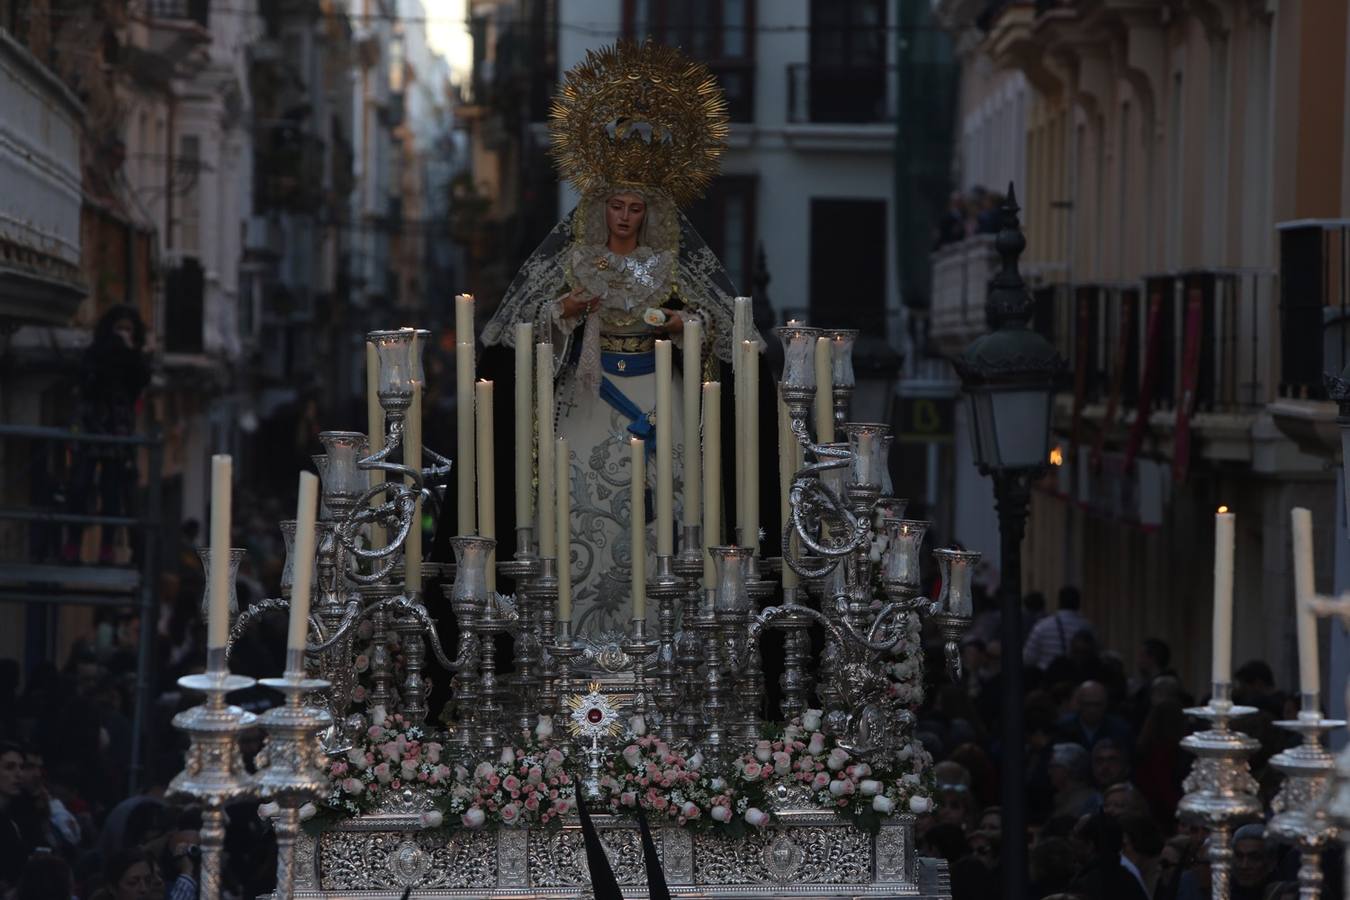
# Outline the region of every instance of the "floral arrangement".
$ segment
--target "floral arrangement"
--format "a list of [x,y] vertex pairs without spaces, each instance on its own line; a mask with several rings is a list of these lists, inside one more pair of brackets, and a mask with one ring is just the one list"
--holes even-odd
[[457,769],[455,782],[451,785],[439,805],[447,817],[456,817],[465,828],[475,829],[490,825],[513,827],[529,825],[557,825],[575,807],[575,780],[567,770],[567,755],[562,748],[524,736],[519,745],[504,747],[495,761],[481,761],[472,771]]
[[744,790],[757,785],[762,791],[782,784],[807,793],[823,809],[832,809],[865,830],[875,832],[884,817],[901,810],[922,814],[932,807],[931,758],[918,741],[902,748],[893,764],[878,768],[856,757],[821,730],[822,712],[810,710],[784,727],[780,733],[759,741],[755,748],[734,761],[733,789]]
[[371,811],[388,792],[401,790],[407,786],[420,786],[437,792],[444,791],[454,779],[455,773],[443,758],[443,745],[429,738],[423,727],[407,720],[400,714],[387,715],[377,706],[370,724],[355,745],[345,755],[331,759],[327,770],[332,785],[324,804],[341,813],[357,815]]
[[647,732],[643,718],[634,716],[625,735],[627,742],[620,753],[610,756],[599,786],[606,810],[615,814],[631,814],[641,809],[656,820],[697,828],[719,828],[734,834],[740,833],[746,825],[761,826],[769,822],[763,791],[757,786],[746,785],[744,790],[737,790],[724,778],[709,775],[703,771],[704,758],[701,752],[688,753]]

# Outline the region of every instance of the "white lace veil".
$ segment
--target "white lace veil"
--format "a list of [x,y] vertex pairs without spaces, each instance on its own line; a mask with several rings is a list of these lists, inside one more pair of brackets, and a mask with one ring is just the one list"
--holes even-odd
[[[605,194],[586,199],[554,227],[516,273],[494,315],[485,326],[481,335],[484,345],[514,346],[516,322],[532,322],[538,338],[551,332],[551,305],[572,287],[572,278],[568,268],[568,255],[580,229],[584,229],[583,243],[603,245],[605,238],[603,213],[595,199]],[[735,289],[723,265],[686,218],[670,201],[647,196],[652,222],[644,224],[642,243],[649,234],[654,247],[668,242],[678,228],[679,254],[672,288],[687,308],[704,322],[705,348],[724,362],[732,362],[731,342]],[[749,339],[762,340],[756,331]],[[558,357],[565,358],[565,347]]]

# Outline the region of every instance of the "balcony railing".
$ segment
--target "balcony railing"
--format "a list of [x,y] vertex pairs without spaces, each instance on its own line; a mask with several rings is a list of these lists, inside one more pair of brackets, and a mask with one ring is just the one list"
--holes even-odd
[[210,10],[210,0],[147,0],[146,8],[150,18],[165,19],[175,19],[193,22],[204,27],[209,26]]
[[795,63],[788,66],[788,121],[792,123],[869,124],[895,122],[897,117],[896,65],[820,65],[808,63]]

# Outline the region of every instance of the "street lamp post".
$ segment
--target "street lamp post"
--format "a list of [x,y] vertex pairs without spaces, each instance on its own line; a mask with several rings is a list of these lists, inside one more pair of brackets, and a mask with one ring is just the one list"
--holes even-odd
[[955,363],[969,401],[975,461],[981,472],[993,478],[1000,532],[1002,620],[1002,733],[1003,897],[1022,898],[1026,877],[1023,695],[1020,549],[1025,530],[1032,480],[1044,472],[1048,457],[1054,380],[1064,365],[1053,345],[1029,327],[1034,307],[1018,269],[1018,258],[1025,246],[1018,219],[1014,187],[1010,184],[995,245],[1002,267],[991,281],[985,310],[993,331],[974,340]]

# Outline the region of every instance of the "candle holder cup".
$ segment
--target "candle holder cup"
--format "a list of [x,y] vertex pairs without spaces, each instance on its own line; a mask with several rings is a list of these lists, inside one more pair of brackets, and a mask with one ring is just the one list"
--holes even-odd
[[1271,765],[1285,776],[1284,782],[1271,804],[1273,815],[1266,826],[1269,833],[1296,846],[1300,855],[1299,883],[1301,900],[1319,900],[1323,886],[1321,856],[1328,844],[1339,836],[1342,827],[1330,809],[1336,805],[1336,796],[1328,793],[1336,771],[1336,761],[1323,744],[1323,735],[1345,725],[1344,721],[1324,718],[1320,711],[1318,694],[1301,694],[1302,708],[1296,720],[1275,722],[1278,727],[1300,735],[1301,743],[1274,756],[1270,761]]

